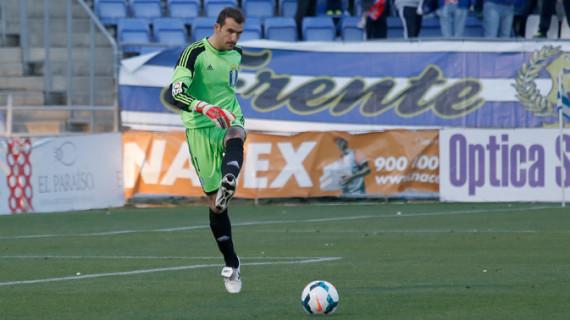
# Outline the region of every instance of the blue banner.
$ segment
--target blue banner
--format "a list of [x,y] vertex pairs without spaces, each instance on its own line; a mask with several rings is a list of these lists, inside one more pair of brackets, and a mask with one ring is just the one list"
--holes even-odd
[[[238,83],[238,96],[249,129],[288,131],[362,129],[448,127],[493,128],[547,127],[556,123],[556,100],[558,73],[565,67],[570,67],[565,51],[570,49],[570,44],[539,42],[428,42],[424,43],[390,42],[327,45],[306,43],[287,44],[264,41],[246,43]],[[157,129],[180,126],[179,117],[162,102],[161,91],[168,86],[174,65],[183,48],[176,48],[151,55],[123,61],[120,82],[120,102],[124,122],[134,127],[144,124]],[[156,118],[155,113],[164,115]]]

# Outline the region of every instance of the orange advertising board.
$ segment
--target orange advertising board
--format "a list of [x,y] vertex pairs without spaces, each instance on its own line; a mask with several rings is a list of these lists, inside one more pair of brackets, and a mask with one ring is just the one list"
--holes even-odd
[[[237,197],[248,198],[346,196],[390,196],[408,193],[437,193],[439,188],[438,130],[411,131],[407,130],[388,131],[353,135],[343,132],[309,132],[292,135],[275,135],[250,132],[244,147],[244,163],[239,177]],[[200,182],[191,164],[183,132],[158,133],[154,132],[131,131],[123,134],[123,154],[126,198],[138,194],[147,195],[202,196]]]

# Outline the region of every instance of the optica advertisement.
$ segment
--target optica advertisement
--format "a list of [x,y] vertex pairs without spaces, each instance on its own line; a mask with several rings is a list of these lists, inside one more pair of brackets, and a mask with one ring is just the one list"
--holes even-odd
[[546,201],[557,202],[562,201],[563,195],[570,196],[570,135],[566,134],[560,136],[559,130],[551,129],[487,130],[463,130],[445,129],[440,132],[440,199],[446,201],[472,201],[476,202],[493,201]]

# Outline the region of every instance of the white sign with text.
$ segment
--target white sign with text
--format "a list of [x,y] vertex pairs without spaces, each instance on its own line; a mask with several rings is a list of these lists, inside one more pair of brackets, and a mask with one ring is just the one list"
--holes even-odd
[[32,212],[47,212],[81,210],[122,206],[125,202],[124,198],[121,149],[122,142],[120,133],[39,138],[13,138],[0,140],[0,148],[4,157],[0,161],[1,170],[0,177],[0,214]]
[[561,181],[565,181],[566,195],[570,197],[570,132],[565,134],[563,139],[564,171],[561,166],[559,130],[553,129],[525,129],[503,130],[469,129],[445,129],[440,132],[440,200],[447,201],[483,202],[490,201],[535,201],[556,202],[562,200]]

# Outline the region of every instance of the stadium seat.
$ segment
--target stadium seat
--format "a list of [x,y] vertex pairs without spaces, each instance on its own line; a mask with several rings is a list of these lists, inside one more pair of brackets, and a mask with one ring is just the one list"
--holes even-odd
[[247,17],[259,17],[261,18],[274,16],[275,6],[274,0],[242,0],[242,7]]
[[320,17],[307,17],[303,18],[303,23],[302,27],[303,37],[305,41],[334,41],[336,36],[336,30],[335,26],[331,17],[322,16]]
[[94,3],[96,15],[100,18],[101,22],[106,25],[116,25],[119,20],[127,17],[127,6],[124,0],[99,0]]
[[145,18],[149,19],[158,18],[162,16],[162,12],[160,0],[131,0],[131,6],[134,18]]
[[[539,23],[540,19],[540,15],[536,14],[528,15],[525,34],[525,38],[529,39],[533,37],[538,31]],[[551,22],[547,35],[547,39],[558,39],[559,27],[559,21],[556,15],[552,15]]]
[[158,43],[165,45],[169,47],[179,46],[183,46],[187,44],[187,33],[185,27],[184,20],[176,18],[158,18],[153,20],[153,28],[154,34]]
[[388,16],[387,19],[387,24],[388,28],[387,33],[387,38],[397,38],[401,39],[404,38],[404,28],[403,23],[400,17],[392,16]]
[[274,17],[265,19],[264,24],[264,37],[269,40],[284,41],[293,42],[297,40],[297,29],[296,24],[294,19],[289,17]]
[[210,36],[213,32],[213,27],[216,22],[216,17],[197,17],[192,23],[192,41],[196,41],[204,38]]
[[245,41],[250,40],[261,39],[262,37],[262,23],[260,18],[252,17],[248,17],[244,25],[243,33],[241,34],[240,41]]
[[346,16],[342,18],[341,25],[341,36],[343,41],[364,41],[364,29],[359,27],[358,26],[359,22],[361,18],[356,16],[354,17]]
[[175,18],[181,18],[188,22],[192,19],[197,17],[200,15],[201,7],[199,0],[167,0],[167,12],[168,16]]
[[474,16],[470,16],[468,15],[466,19],[466,21],[464,33],[464,37],[468,38],[471,37],[482,37],[484,36],[484,32],[482,22],[482,20]]
[[424,16],[422,20],[422,26],[419,35],[420,38],[442,38],[441,27],[439,20],[437,17],[432,17]]
[[237,2],[234,0],[204,0],[204,7],[205,15],[208,17],[217,17],[220,11],[224,8],[230,6],[228,7],[233,7],[237,6]]
[[295,17],[296,12],[297,8],[297,0],[279,0],[280,15],[284,17]]
[[144,46],[151,43],[150,26],[147,19],[133,18],[129,18],[125,19],[118,20],[117,28],[118,40],[124,53],[135,53],[140,54]]

